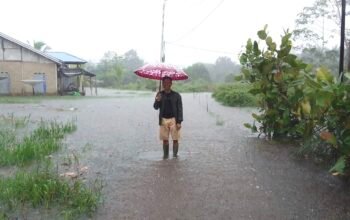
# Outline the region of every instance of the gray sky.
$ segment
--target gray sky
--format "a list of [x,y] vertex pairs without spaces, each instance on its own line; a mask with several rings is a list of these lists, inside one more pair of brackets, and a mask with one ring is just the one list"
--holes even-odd
[[[106,51],[114,51],[121,55],[131,49],[135,49],[140,57],[147,62],[157,62],[160,58],[161,25],[162,9],[163,0],[25,0],[6,0],[1,2],[0,25],[0,31],[16,39],[24,42],[36,40],[44,41],[55,51],[64,51],[87,60],[98,61]],[[256,32],[266,24],[270,25],[267,29],[279,44],[279,37],[286,28],[293,29],[296,16],[306,6],[311,6],[314,0],[242,0],[238,1],[230,0],[167,0],[165,12],[165,27],[164,34],[166,43],[166,62],[182,66],[186,66],[198,62],[214,63],[219,56],[227,56],[237,62],[240,53],[248,38],[256,39]]]

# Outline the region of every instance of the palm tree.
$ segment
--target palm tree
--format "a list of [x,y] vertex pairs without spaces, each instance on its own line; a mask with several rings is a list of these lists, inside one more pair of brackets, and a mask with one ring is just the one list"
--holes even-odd
[[41,51],[44,52],[45,52],[51,49],[52,48],[45,43],[46,42],[41,41],[37,41],[33,40],[33,44],[32,44],[28,41],[27,40],[28,44],[29,44],[36,49]]

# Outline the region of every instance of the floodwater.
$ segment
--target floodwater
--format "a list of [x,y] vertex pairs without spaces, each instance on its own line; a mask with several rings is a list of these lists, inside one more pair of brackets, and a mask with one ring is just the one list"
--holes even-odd
[[309,161],[294,160],[290,153],[295,147],[290,144],[283,144],[258,138],[242,125],[252,121],[251,114],[254,109],[225,107],[215,102],[208,93],[194,94],[183,94],[184,118],[178,158],[163,160],[161,143],[158,139],[158,112],[153,109],[154,94],[145,92],[125,92],[100,89],[98,98],[86,97],[75,100],[63,100],[57,99],[45,100],[38,104],[1,104],[0,114],[13,113],[18,116],[31,115],[31,119],[36,120],[41,118],[65,121],[76,118],[78,130],[65,139],[66,151],[75,153],[79,155],[81,165],[88,167],[88,171],[84,176],[85,180],[102,179],[104,185],[103,192],[103,203],[91,219],[268,219],[350,219],[350,193],[346,184],[336,177],[330,175],[324,168],[318,167]]

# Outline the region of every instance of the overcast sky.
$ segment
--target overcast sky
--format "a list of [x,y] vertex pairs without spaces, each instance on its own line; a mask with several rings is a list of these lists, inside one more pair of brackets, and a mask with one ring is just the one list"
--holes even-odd
[[[108,51],[113,51],[121,55],[131,49],[135,49],[140,57],[147,62],[155,62],[160,60],[161,30],[162,10],[163,0],[10,0],[3,0],[1,4],[0,22],[1,32],[23,42],[32,41],[43,41],[49,45],[53,51],[62,51],[70,53],[86,60],[97,61]],[[296,16],[306,6],[311,6],[314,0],[175,0],[166,0],[164,36],[166,43],[165,53],[167,62],[182,66],[190,65],[196,62],[203,62],[214,63],[219,56],[227,56],[236,61],[248,38],[256,38],[256,32],[266,24],[270,33],[279,43],[279,37],[286,28],[293,29]]]

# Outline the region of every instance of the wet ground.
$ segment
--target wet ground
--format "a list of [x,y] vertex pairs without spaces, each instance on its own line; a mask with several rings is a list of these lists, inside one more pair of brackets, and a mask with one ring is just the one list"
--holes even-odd
[[79,129],[65,140],[67,150],[79,154],[81,165],[88,166],[87,179],[101,178],[104,182],[103,195],[104,201],[92,219],[111,219],[350,219],[350,193],[346,184],[337,178],[332,176],[323,168],[315,166],[311,162],[294,160],[290,153],[295,146],[259,139],[242,125],[246,122],[251,122],[251,109],[224,107],[214,101],[209,94],[183,94],[184,116],[182,139],[180,143],[179,157],[162,160],[161,143],[158,139],[158,115],[152,106],[155,94],[140,92],[119,92],[99,89],[99,98],[86,97],[76,100],[45,100],[38,104],[1,104],[0,114],[31,115],[31,119],[47,118],[62,121],[76,118]]

